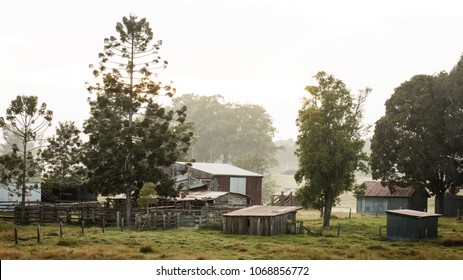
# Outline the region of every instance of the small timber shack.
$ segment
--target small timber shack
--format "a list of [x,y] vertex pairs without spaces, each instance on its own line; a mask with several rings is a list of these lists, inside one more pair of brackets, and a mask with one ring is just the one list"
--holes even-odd
[[304,207],[290,206],[260,206],[256,205],[227,213],[223,215],[223,229],[224,233],[237,234],[262,235],[264,236],[275,235],[286,233],[296,233],[296,212]]
[[438,218],[441,214],[436,214],[412,210],[405,209],[401,210],[387,210],[387,239],[393,241],[400,240],[404,240],[408,241],[431,238],[437,237],[438,225]]

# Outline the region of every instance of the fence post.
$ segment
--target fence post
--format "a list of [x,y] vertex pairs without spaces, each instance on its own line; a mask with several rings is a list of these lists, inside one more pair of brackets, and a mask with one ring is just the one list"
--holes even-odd
[[84,235],[84,221],[82,218],[81,225],[81,233],[83,237]]
[[119,229],[120,225],[120,213],[118,210],[116,214],[116,220],[117,226]]
[[340,234],[340,228],[341,228],[339,223],[338,222],[337,229],[337,235],[339,238]]
[[382,241],[383,240],[382,231],[382,227],[380,224],[379,229],[379,241]]
[[166,213],[163,213],[163,229],[166,229],[166,215],[167,217]]
[[14,231],[14,237],[15,245],[19,244],[18,243],[18,236],[17,229],[15,226]]
[[180,227],[180,220],[181,222],[180,216],[180,212],[177,212],[177,227]]
[[202,226],[202,218],[200,215],[199,220],[199,228],[203,227]]
[[92,223],[95,224],[95,219],[96,221],[95,214],[95,208],[92,208],[91,211],[91,215]]
[[37,227],[37,242],[41,243],[40,242],[40,224],[38,224]]
[[102,233],[106,232],[105,231],[105,220],[103,217],[102,224]]
[[460,218],[460,209],[457,209],[457,220],[460,220],[461,216]]
[[42,205],[39,205],[39,221],[42,226],[43,224],[43,209]]
[[61,239],[63,234],[62,227],[62,221],[59,222],[60,232],[59,230],[60,234],[59,232],[60,235],[60,237]]
[[135,228],[138,229],[139,229],[139,216],[137,212],[135,215]]
[[349,210],[350,208],[349,213],[349,219],[351,219],[352,209],[350,207]]
[[121,231],[123,231],[124,227],[124,218],[121,218]]

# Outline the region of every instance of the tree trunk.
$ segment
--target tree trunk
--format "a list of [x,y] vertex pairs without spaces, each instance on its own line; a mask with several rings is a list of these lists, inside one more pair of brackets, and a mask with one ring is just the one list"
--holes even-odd
[[330,199],[326,198],[325,199],[324,213],[323,218],[323,227],[330,227],[330,219],[332,208],[332,206],[330,202]]
[[443,214],[444,202],[444,194],[442,193],[437,193],[435,196],[435,213],[438,214]]
[[129,226],[131,225],[131,215],[132,211],[131,194],[131,188],[129,187],[127,187],[126,192],[126,225]]

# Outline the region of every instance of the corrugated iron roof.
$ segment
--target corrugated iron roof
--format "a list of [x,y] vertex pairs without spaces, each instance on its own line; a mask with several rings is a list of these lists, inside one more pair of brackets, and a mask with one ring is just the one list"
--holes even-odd
[[435,217],[442,216],[441,214],[437,214],[419,211],[406,209],[402,209],[400,210],[386,210],[386,213],[399,215],[408,216],[412,217],[417,218]]
[[254,205],[256,206],[252,206],[245,208],[244,208],[231,212],[222,215],[225,216],[275,216],[284,214],[296,211],[302,209],[303,209],[303,207],[291,206],[266,206]]
[[191,168],[211,174],[216,175],[240,176],[247,177],[263,177],[263,175],[246,170],[229,164],[215,163],[202,163],[194,162],[192,163],[191,164]]
[[391,193],[388,187],[384,187],[382,186],[380,181],[367,181],[365,182],[366,188],[364,197],[411,197],[416,191],[413,187],[399,188],[399,187],[393,192],[395,193]]
[[216,199],[224,195],[228,194],[228,192],[216,191],[203,191],[201,192],[192,192],[188,193],[185,197],[179,197],[175,199],[178,201],[182,201],[201,200],[211,200]]

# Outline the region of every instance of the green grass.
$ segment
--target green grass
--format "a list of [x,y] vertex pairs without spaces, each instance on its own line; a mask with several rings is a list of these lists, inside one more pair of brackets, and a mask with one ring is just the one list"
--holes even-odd
[[[463,259],[463,220],[440,217],[439,224],[438,238],[411,242],[392,242],[379,239],[379,226],[383,227],[383,236],[386,236],[386,216],[352,214],[352,219],[348,219],[348,213],[335,213],[331,228],[325,229],[321,227],[322,222],[317,211],[298,211],[298,220],[303,220],[304,224],[320,235],[316,237],[305,235],[251,236],[224,234],[218,224],[203,228],[183,228],[164,230],[139,231],[127,229],[122,232],[115,228],[107,228],[104,234],[100,228],[86,228],[83,237],[79,226],[63,226],[63,238],[59,238],[59,225],[45,225],[41,227],[41,243],[37,242],[36,226],[17,226],[19,240],[17,245],[14,244],[14,225],[6,222],[0,223],[0,259],[106,259],[110,260],[121,259],[133,259],[138,260],[147,259],[220,260],[286,260],[350,260],[411,259],[415,260],[428,259],[434,260],[453,259]],[[338,237],[338,224],[341,229]]]

